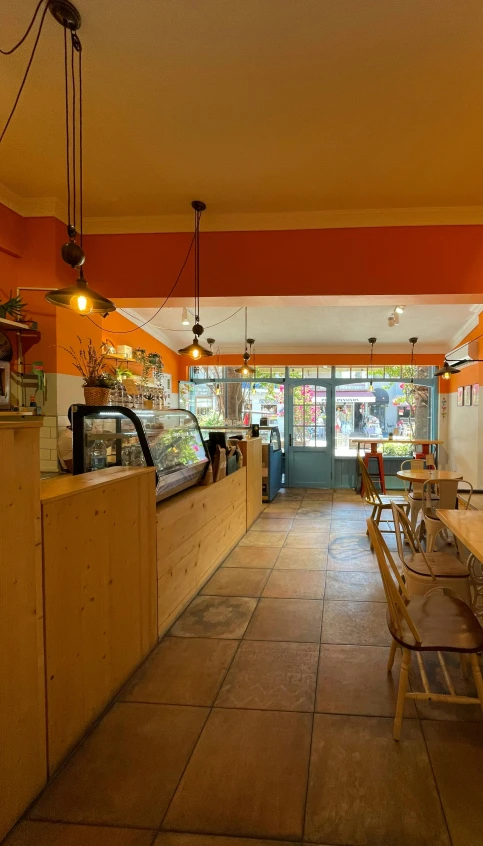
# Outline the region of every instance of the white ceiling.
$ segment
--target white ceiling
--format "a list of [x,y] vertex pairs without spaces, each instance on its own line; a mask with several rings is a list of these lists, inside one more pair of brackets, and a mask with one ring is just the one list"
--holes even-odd
[[[85,209],[88,216],[114,217],[184,213],[195,195],[205,199],[212,215],[331,210],[483,206],[483,49],[483,3],[479,0],[247,0],[238,3],[216,0],[76,0],[82,15],[85,109]],[[0,152],[0,181],[22,197],[65,199],[62,31],[49,14],[27,84]],[[17,91],[35,33],[13,57],[0,56],[0,124],[6,116]],[[1,47],[6,49],[24,32],[37,0],[2,0],[0,11]]]
[[[367,339],[371,336],[377,337],[376,352],[406,353],[409,349],[408,338],[416,335],[419,339],[417,348],[419,352],[443,354],[460,342],[468,326],[477,323],[475,307],[467,304],[427,305],[408,305],[397,326],[389,328],[387,319],[391,309],[386,305],[376,304],[351,306],[349,297],[344,306],[303,306],[291,305],[287,297],[284,306],[251,306],[248,310],[248,336],[255,338],[257,353],[328,353],[332,351],[352,353],[366,352],[368,348]],[[202,340],[212,336],[223,353],[242,352],[244,343],[244,309],[236,299],[230,307],[224,306],[216,307],[210,299],[210,306],[201,306],[201,323],[206,328]],[[191,341],[192,333],[190,327],[184,328],[181,324],[182,312],[181,307],[164,309],[144,328],[176,351]],[[122,312],[139,324],[151,318],[157,309],[137,307]]]

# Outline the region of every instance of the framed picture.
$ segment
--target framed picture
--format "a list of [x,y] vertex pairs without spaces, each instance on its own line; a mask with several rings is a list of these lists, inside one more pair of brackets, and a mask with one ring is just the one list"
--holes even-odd
[[457,405],[459,406],[463,406],[463,387],[458,387],[457,392]]
[[467,406],[471,406],[472,394],[472,387],[473,386],[469,385],[464,387],[464,405]]
[[479,404],[479,385],[480,384],[476,383],[472,385],[472,402],[473,406],[478,406]]

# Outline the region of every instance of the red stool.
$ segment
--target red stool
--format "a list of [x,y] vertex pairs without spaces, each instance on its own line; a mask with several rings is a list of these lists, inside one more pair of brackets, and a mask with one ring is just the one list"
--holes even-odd
[[[384,458],[382,452],[377,452],[377,444],[372,444],[370,452],[365,452],[363,461],[372,479],[378,480],[381,488],[381,492],[385,494],[386,493],[384,469]],[[370,474],[369,471],[369,462],[373,459],[377,460],[378,469],[377,474]],[[363,496],[363,488],[361,492]]]

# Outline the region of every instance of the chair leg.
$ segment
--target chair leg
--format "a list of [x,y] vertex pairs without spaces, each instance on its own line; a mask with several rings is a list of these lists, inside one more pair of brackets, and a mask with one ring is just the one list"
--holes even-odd
[[469,657],[479,700],[480,700],[480,706],[483,711],[483,680],[477,656],[475,653],[470,653]]
[[387,673],[391,672],[394,662],[395,656],[397,649],[397,642],[393,639],[391,644],[390,653],[388,660],[387,667]]
[[397,742],[400,738],[404,707],[406,692],[408,684],[408,677],[411,658],[411,654],[409,649],[404,648],[403,651],[397,698],[396,713],[394,723],[393,736]]

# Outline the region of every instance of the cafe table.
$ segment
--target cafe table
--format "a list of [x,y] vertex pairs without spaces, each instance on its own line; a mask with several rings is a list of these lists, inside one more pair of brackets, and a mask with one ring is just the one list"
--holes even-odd
[[[463,480],[463,475],[454,471],[433,469],[420,470],[408,468],[397,472],[397,476],[406,482],[410,482],[413,486],[413,492],[421,492],[424,482],[430,480],[434,481],[453,480]],[[414,530],[416,529],[417,519],[422,506],[422,494],[420,498],[413,498],[410,500],[411,510],[410,521]]]
[[467,563],[473,590],[473,610],[483,624],[483,514],[478,510],[457,510],[437,509],[436,514],[441,521],[470,552]]
[[361,445],[369,444],[371,448],[371,455],[377,456],[377,448],[379,444],[412,444],[422,446],[422,454],[425,455],[429,453],[429,446],[436,446],[435,460],[437,464],[437,452],[438,446],[443,444],[444,440],[439,440],[404,438],[395,437],[393,438],[378,438],[359,436],[354,436],[349,438],[349,445],[357,444],[356,457],[355,489],[359,490],[359,468],[357,460],[361,449]]

